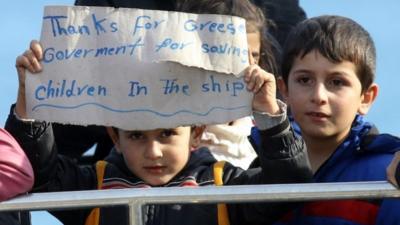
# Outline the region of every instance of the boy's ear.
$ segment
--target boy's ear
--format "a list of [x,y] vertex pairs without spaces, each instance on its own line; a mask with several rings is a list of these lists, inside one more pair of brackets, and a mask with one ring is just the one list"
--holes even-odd
[[379,88],[377,84],[373,83],[361,96],[361,103],[357,112],[362,115],[368,114],[367,113],[372,105],[378,94]]
[[278,77],[277,80],[277,84],[278,90],[281,95],[284,99],[282,100],[286,101],[288,97],[288,90],[287,86],[282,77]]
[[117,151],[118,152],[120,153],[119,146],[120,148],[119,143],[119,136],[115,129],[111,127],[107,127],[107,132],[110,137],[112,140]]
[[196,126],[192,128],[191,135],[190,146],[193,150],[194,149],[198,148],[201,142],[201,138],[203,133],[205,129],[205,125],[200,125],[202,126]]

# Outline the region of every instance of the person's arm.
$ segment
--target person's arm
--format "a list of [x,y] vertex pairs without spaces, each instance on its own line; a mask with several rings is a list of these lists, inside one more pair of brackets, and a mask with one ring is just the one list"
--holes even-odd
[[[16,104],[11,109],[5,127],[15,138],[24,150],[30,161],[34,171],[35,179],[33,192],[47,192],[66,191],[96,189],[97,181],[95,171],[93,167],[80,167],[70,159],[58,155],[53,132],[51,124],[43,121],[37,121],[27,118],[25,102],[25,82],[26,70],[29,70],[35,77],[43,69],[40,63],[43,53],[40,44],[36,41],[32,41],[29,49],[17,58],[16,65],[19,81],[18,95]],[[71,224],[80,224],[87,216],[91,209],[84,210],[62,211],[55,211],[54,214],[61,222],[65,222]]]
[[259,154],[260,163],[262,170],[262,180],[255,182],[268,183],[283,183],[306,182],[310,181],[312,177],[312,171],[308,160],[305,143],[302,139],[296,136],[290,126],[286,113],[286,105],[276,98],[276,81],[274,75],[267,72],[254,63],[253,57],[249,55],[250,66],[245,71],[244,76],[244,80],[246,84],[246,88],[254,94],[252,105],[254,118],[257,126],[260,130],[261,140],[261,148]]
[[28,192],[33,186],[34,178],[32,167],[29,161],[24,152],[19,145],[15,139],[4,129],[0,128],[0,201],[2,201],[20,194]]
[[[32,192],[47,192],[68,191],[96,189],[97,181],[94,166],[89,166],[80,167],[70,158],[58,155],[56,146],[54,140],[51,124],[46,122],[21,120],[21,118],[17,118],[14,112],[15,107],[13,105],[6,123],[6,128],[15,138],[20,144],[31,162],[35,176],[35,183]],[[52,214],[64,224],[80,224],[87,216],[91,209],[78,209],[80,210],[53,211]]]
[[289,183],[303,183],[310,182],[313,176],[307,154],[307,149],[303,139],[295,134],[286,115],[286,105],[282,102],[277,100],[281,113],[273,115],[267,113],[255,112],[253,114],[257,125],[260,129],[261,141],[261,149],[258,155],[260,163],[260,167],[253,171],[249,169],[246,173],[256,175],[246,175],[234,180],[233,184],[266,184]]
[[11,107],[10,113],[5,126],[6,130],[12,134],[24,150],[30,161],[35,173],[35,182],[34,187],[40,186],[46,183],[50,173],[56,170],[55,169],[56,157],[57,153],[54,149],[55,145],[51,129],[48,129],[49,123],[36,121],[28,118],[26,111],[25,83],[27,70],[36,76],[36,75],[42,71],[41,61],[43,56],[43,52],[40,43],[36,41],[32,41],[28,49],[21,55],[16,58],[16,67],[18,75],[19,84],[16,105]]
[[396,152],[394,157],[393,159],[387,168],[387,178],[389,182],[390,182],[398,188],[399,188],[400,182],[400,151],[398,152]]
[[[253,114],[257,126],[260,130],[261,140],[261,146],[259,153],[260,167],[247,170],[228,182],[228,184],[266,184],[289,183],[301,183],[310,182],[312,178],[312,173],[310,164],[308,160],[306,147],[304,141],[296,135],[291,127],[286,114],[286,105],[276,99],[276,83],[274,75],[266,72],[256,65],[253,64],[246,69],[244,77],[248,90],[254,92],[253,103]],[[234,224],[269,224],[274,222],[284,214],[297,206],[297,203],[287,203],[267,202],[265,203],[228,204],[230,221]],[[250,62],[253,60],[250,55]]]
[[43,53],[40,43],[36,41],[32,41],[29,49],[25,51],[22,55],[18,56],[16,62],[16,66],[18,74],[19,82],[17,101],[15,106],[11,107],[10,113],[5,126],[6,130],[12,134],[24,150],[30,161],[34,170],[35,178],[34,191],[66,191],[95,188],[97,183],[95,173],[92,167],[81,168],[68,158],[62,157],[58,157],[57,149],[51,124],[43,121],[37,121],[27,118],[25,91],[25,86],[26,70],[30,71],[35,76],[40,76],[42,69],[41,61]]
[[15,108],[14,104],[11,108],[10,113],[6,122],[5,128],[9,133],[13,135],[20,145],[29,159],[33,169],[35,177],[34,190],[47,183],[49,178],[54,176],[52,175],[56,170],[57,156],[57,152],[55,148],[54,138],[52,134],[52,130],[49,123],[30,120],[23,120],[15,114]]
[[303,139],[295,134],[286,115],[286,105],[278,100],[282,114],[272,116],[267,114],[253,113],[256,123],[260,130],[261,142],[261,150],[259,154],[260,165],[264,174],[263,183],[301,183],[310,182],[313,176],[307,153],[307,149]]
[[[287,118],[284,103],[279,103],[282,111],[282,115],[270,115],[263,113],[253,113],[257,124],[261,127],[261,150],[259,153],[260,167],[250,169],[241,174],[230,182],[228,184],[236,185],[241,184],[272,184],[295,183],[304,183],[312,181],[312,171],[308,160],[306,148],[304,141],[294,133]],[[228,204],[231,224],[270,224],[276,221],[289,211],[297,207],[300,203],[274,202],[267,202],[263,203]]]

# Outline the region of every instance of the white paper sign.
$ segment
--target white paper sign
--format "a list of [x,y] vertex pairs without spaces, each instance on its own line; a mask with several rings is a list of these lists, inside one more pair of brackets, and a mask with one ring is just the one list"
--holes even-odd
[[53,6],[45,8],[41,39],[44,52],[43,61],[44,70],[40,75],[27,75],[27,113],[33,118],[60,123],[110,125],[126,129],[151,129],[193,124],[221,123],[245,116],[250,114],[252,96],[246,89],[242,78],[238,77],[248,64],[248,55],[245,22],[242,18],[218,15],[201,15],[173,12],[149,10],[101,7],[77,7]]

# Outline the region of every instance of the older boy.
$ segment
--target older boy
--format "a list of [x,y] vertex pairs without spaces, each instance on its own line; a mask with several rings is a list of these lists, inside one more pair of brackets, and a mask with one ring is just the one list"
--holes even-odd
[[[400,149],[399,138],[386,134],[379,134],[373,125],[364,121],[363,116],[367,113],[378,93],[378,86],[373,82],[375,73],[375,49],[374,44],[368,32],[351,19],[338,16],[321,16],[306,20],[299,24],[289,36],[283,53],[282,76],[279,87],[289,106],[295,121],[300,127],[302,136],[306,142],[315,182],[333,182],[386,180],[385,169],[393,157],[394,152]],[[400,224],[400,201],[388,199],[380,200],[355,200],[322,201],[303,204],[302,208],[285,218],[281,223],[298,224]]]
[[[168,129],[159,129],[144,131],[128,131],[117,129],[108,129],[117,149],[125,163],[125,168],[118,167],[110,163],[106,165],[105,172],[103,180],[97,180],[95,167],[79,167],[70,160],[57,155],[51,125],[44,122],[23,120],[26,116],[25,101],[25,74],[26,68],[34,74],[41,70],[42,49],[38,42],[33,41],[29,50],[17,58],[16,64],[19,77],[19,90],[16,105],[12,110],[6,126],[16,137],[26,150],[34,168],[36,178],[35,191],[63,191],[97,189],[97,184],[102,183],[100,189],[136,187],[200,186],[213,185],[214,181],[213,172],[213,166],[216,161],[211,155],[207,149],[201,148],[195,151],[189,151],[197,146],[202,130],[198,127],[180,127]],[[261,168],[245,171],[228,163],[224,166],[223,179],[225,185],[301,182],[307,182],[311,176],[303,142],[294,136],[285,114],[285,107],[283,103],[277,102],[275,94],[276,90],[274,75],[266,72],[254,64],[247,68],[244,79],[248,90],[254,92],[253,107],[255,111],[254,115],[264,137],[263,150],[260,154]],[[216,205],[150,205],[145,208],[145,224],[217,224]],[[270,223],[285,210],[286,205],[266,204],[240,204],[228,206],[230,223],[237,224]],[[127,224],[127,216],[125,208],[116,207],[102,209],[100,215],[100,224]],[[83,224],[90,213],[90,209],[85,209],[73,212],[61,212],[55,213],[60,220],[72,224]]]

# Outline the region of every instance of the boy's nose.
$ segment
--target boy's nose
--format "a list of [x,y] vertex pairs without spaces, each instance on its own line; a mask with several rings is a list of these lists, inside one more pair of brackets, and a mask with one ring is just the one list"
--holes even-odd
[[145,153],[145,157],[152,160],[160,158],[163,156],[161,148],[160,143],[156,141],[151,141],[148,145],[146,150]]
[[311,101],[316,104],[320,105],[322,104],[326,104],[328,99],[327,90],[324,84],[318,83],[314,86],[312,93],[311,100]]

